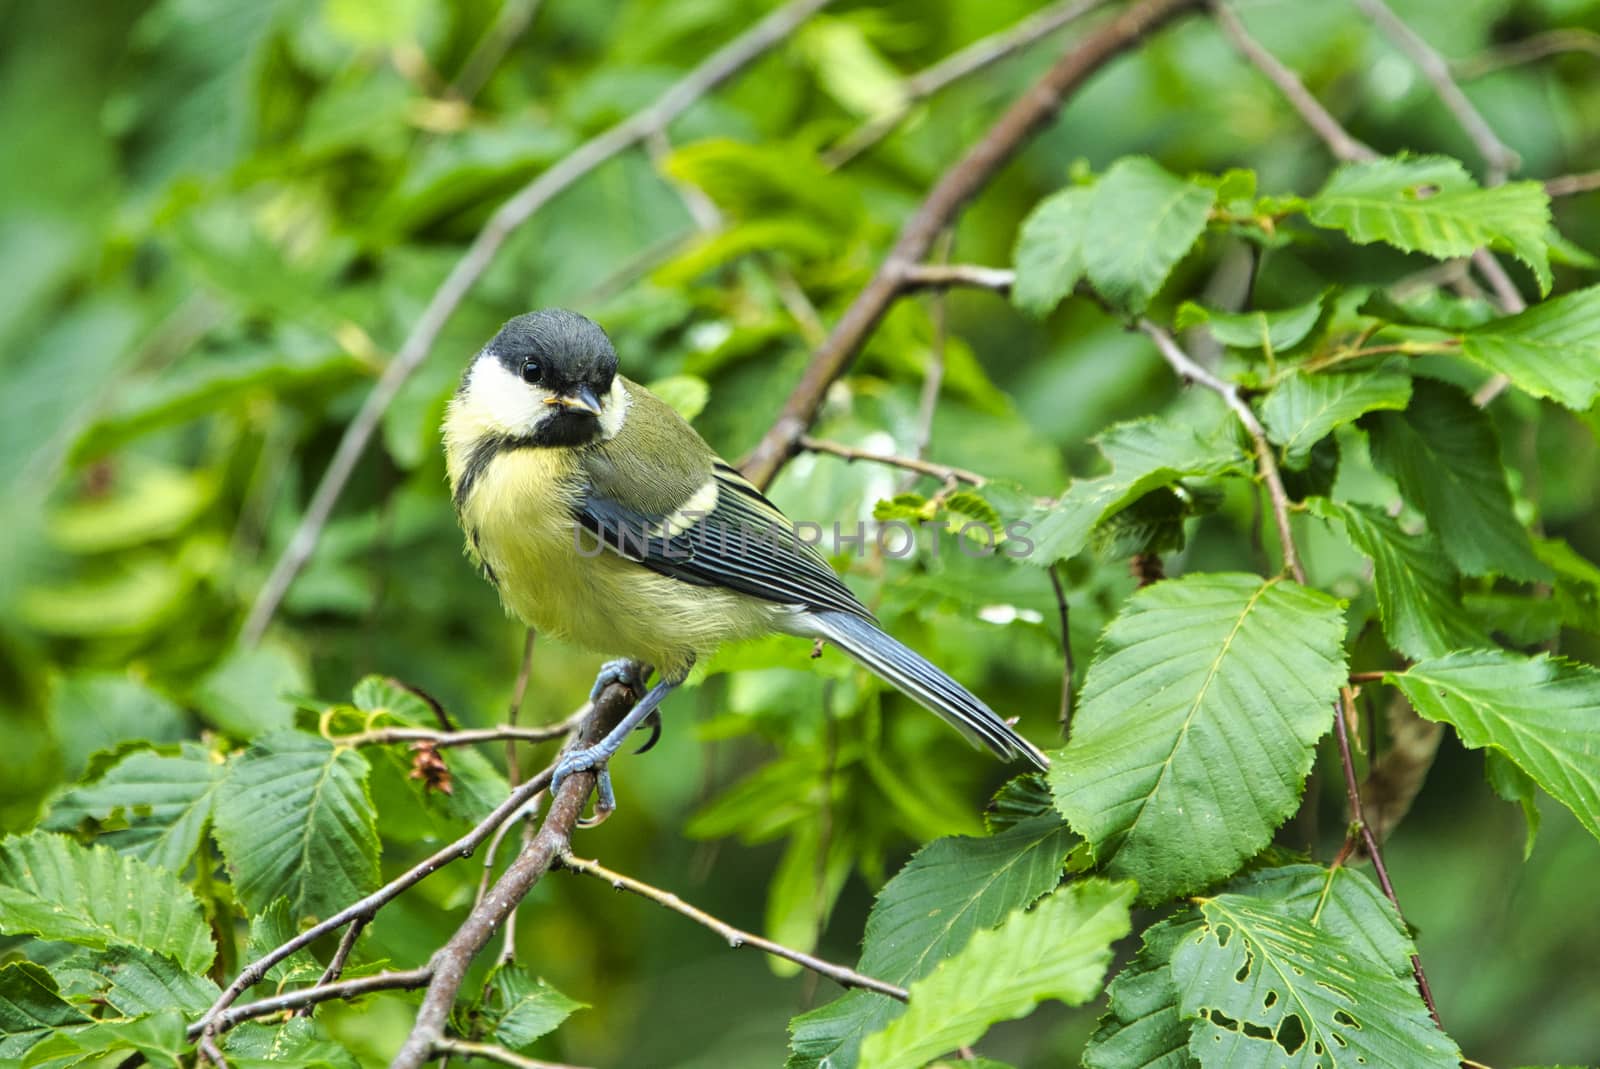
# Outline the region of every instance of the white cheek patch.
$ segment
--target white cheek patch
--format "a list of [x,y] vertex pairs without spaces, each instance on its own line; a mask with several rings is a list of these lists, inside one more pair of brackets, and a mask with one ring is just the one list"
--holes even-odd
[[528,384],[509,370],[495,356],[484,354],[474,363],[468,379],[467,392],[470,406],[480,414],[490,429],[516,437],[524,436],[553,412],[553,408],[545,402],[553,395],[541,387]]
[[612,386],[602,402],[599,420],[602,440],[610,440],[619,433],[623,425],[627,410],[631,403],[631,397],[623,383],[622,377],[618,375],[613,378]]

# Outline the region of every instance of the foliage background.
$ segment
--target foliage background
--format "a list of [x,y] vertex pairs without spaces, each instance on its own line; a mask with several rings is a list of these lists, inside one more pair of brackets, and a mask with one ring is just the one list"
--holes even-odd
[[[755,14],[736,1],[406,0],[166,0],[93,6],[20,0],[0,13],[0,472],[9,525],[0,556],[0,823],[20,831],[101,752],[132,740],[245,739],[293,722],[297,703],[343,700],[365,674],[393,675],[432,693],[465,725],[502,718],[522,639],[461,555],[437,444],[439,412],[468,356],[510,315],[547,304],[576,307],[607,325],[633,378],[676,381],[705,435],[730,458],[754,444],[805,364],[808,328],[789,291],[797,285],[830,323],[854,294],[921,193],[1056,51],[1049,43],[939,94],[866,157],[825,175],[815,153],[894,101],[899,78],[1027,13],[1015,0],[843,3],[675,123],[663,158],[635,151],[605,165],[518,232],[393,409],[264,645],[236,648],[237,628],[355,406],[454,259],[497,201],[590,134],[642,105]],[[811,666],[792,644],[732,652],[671,705],[658,751],[619,763],[620,817],[580,838],[578,851],[673,889],[728,919],[851,961],[872,893],[919,842],[978,829],[981,804],[1006,773],[898,699],[879,702],[837,662]],[[1525,864],[1521,814],[1485,788],[1481,756],[1446,740],[1419,803],[1386,852],[1449,1031],[1473,1057],[1494,1064],[1585,1061],[1600,1051],[1592,896],[1596,845],[1554,804]],[[593,1005],[548,1041],[548,1056],[595,1065],[776,1065],[791,1015],[830,994],[600,885],[562,878],[542,882],[520,912],[519,954],[560,989]],[[1082,160],[1096,173],[1126,154],[1147,153],[1175,173],[1254,167],[1263,191],[1311,193],[1331,168],[1322,146],[1205,18],[1194,18],[1111,67],[962,215],[952,254],[961,261],[1008,265],[1020,220]],[[1082,301],[1036,323],[985,292],[948,296],[948,368],[929,455],[1052,497],[1099,462],[1088,438],[1117,420],[1186,404],[1149,342]],[[893,632],[926,651],[1042,743],[1053,740],[1060,666],[1054,602],[1044,570],[946,553],[938,564],[865,561],[852,571]],[[1380,149],[1475,155],[1421,76],[1348,3],[1249,3],[1249,25],[1361,137]],[[1600,60],[1581,52],[1509,66],[1466,81],[1471,97],[1536,177],[1600,167]],[[1548,534],[1600,559],[1594,418],[1516,396],[1494,409],[1506,457]],[[932,298],[901,302],[825,412],[825,436],[905,451],[915,438],[918,391],[937,335]],[[1409,0],[1395,8],[1445,55],[1465,61],[1547,29],[1600,26],[1591,0]],[[392,907],[363,943],[370,958],[417,962],[451,930],[479,875],[472,862],[438,875]],[[854,522],[899,485],[898,473],[804,455],[779,480],[773,496],[796,517]],[[1305,298],[1327,278],[1399,279],[1421,261],[1332,242],[1275,250],[1256,292],[1266,306]],[[1089,554],[1068,568],[1073,644],[1080,666],[1135,583],[1122,562]],[[1074,1058],[1096,1015],[1094,1008],[1044,1011],[992,1035],[984,1051],[1028,1065]],[[1168,571],[1250,567],[1250,502],[1238,495],[1196,524]],[[525,713],[531,722],[564,717],[584,696],[599,658],[541,642]],[[410,1019],[400,995],[318,1013],[366,1064],[383,1064]],[[1181,265],[1168,294],[1223,303],[1241,276],[1236,248],[1213,240]],[[1337,771],[1281,841],[1329,857],[1343,833]],[[396,797],[380,800],[385,874],[424,854],[434,836]],[[508,11],[532,21],[467,101],[450,92],[475,47]],[[1556,224],[1577,246],[1600,250],[1600,193],[1557,200]],[[731,223],[724,239],[701,239],[675,181],[703,187]],[[1600,637],[1568,628],[1561,649],[1594,662]],[[1338,547],[1311,542],[1311,562],[1326,574],[1341,566]],[[1586,268],[1557,268],[1562,289],[1596,281]]]

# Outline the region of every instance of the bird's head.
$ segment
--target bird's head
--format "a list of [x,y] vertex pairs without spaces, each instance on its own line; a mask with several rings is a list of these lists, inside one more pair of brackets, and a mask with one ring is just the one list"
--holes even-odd
[[479,352],[464,377],[455,402],[470,412],[483,431],[538,446],[574,446],[613,436],[620,427],[628,399],[617,375],[618,357],[607,335],[596,323],[574,312],[551,308],[512,318]]

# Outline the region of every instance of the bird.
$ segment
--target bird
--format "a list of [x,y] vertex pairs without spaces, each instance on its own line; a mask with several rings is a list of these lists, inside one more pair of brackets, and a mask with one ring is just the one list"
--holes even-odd
[[[777,633],[830,643],[995,754],[1048,768],[1047,757],[952,677],[886,633],[823,557],[765,495],[715,452],[680,414],[643,386],[620,375],[617,351],[600,325],[570,310],[546,309],[511,318],[471,360],[445,414],[442,433],[449,487],[469,557],[497,590],[505,608],[533,629],[614,657],[596,677],[592,698],[613,682],[627,683],[641,697],[623,720],[595,745],[564,752],[552,773],[551,794],[574,771],[597,770],[597,815],[615,807],[607,763],[624,742],[687,677],[693,664],[727,642]],[[644,691],[651,667],[660,681]]]

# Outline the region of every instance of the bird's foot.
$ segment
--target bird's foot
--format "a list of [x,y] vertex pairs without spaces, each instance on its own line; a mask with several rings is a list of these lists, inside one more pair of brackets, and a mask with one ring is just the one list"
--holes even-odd
[[603,664],[591,689],[590,696],[590,703],[597,702],[606,687],[614,683],[627,686],[633,694],[636,700],[645,694],[645,681],[648,671],[646,667],[633,660],[625,659],[614,659]]
[[[597,702],[606,687],[614,683],[623,685],[631,689],[636,701],[646,693],[645,681],[649,674],[649,669],[638,662],[627,659],[615,659],[604,663],[591,690],[590,703]],[[655,746],[661,735],[661,721],[658,712],[652,712],[640,727],[648,726],[651,733],[649,739],[634,752],[640,754],[647,752]]]
[[602,823],[617,808],[610,774],[606,764],[612,754],[602,744],[566,753],[560,758],[553,772],[548,792],[553,799],[566,778],[574,773],[596,770],[596,798],[593,816],[586,818],[580,818],[577,823],[582,827],[591,827]]

